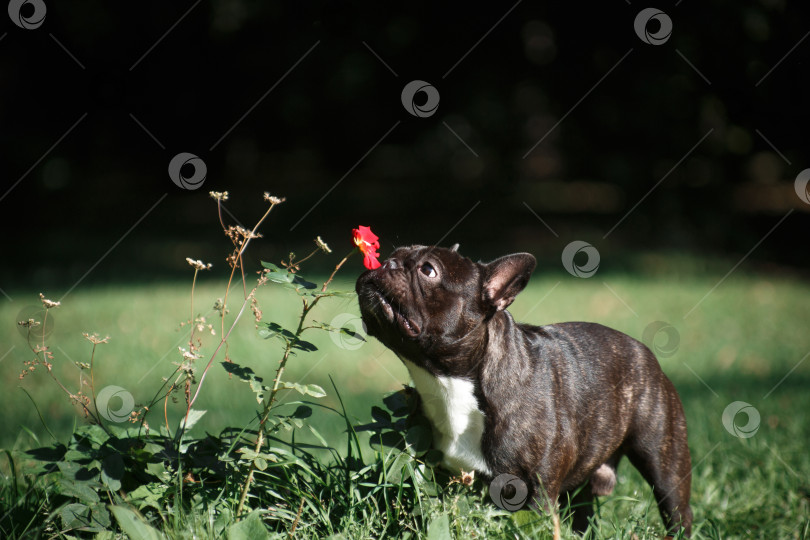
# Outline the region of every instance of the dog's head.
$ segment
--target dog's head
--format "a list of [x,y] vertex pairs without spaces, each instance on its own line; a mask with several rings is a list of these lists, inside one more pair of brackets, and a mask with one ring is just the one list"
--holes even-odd
[[[378,269],[365,272],[359,278],[356,285],[362,317],[369,333],[402,357],[415,361],[421,360],[435,363],[458,352],[457,348],[470,344],[473,340],[467,339],[483,326],[498,311],[506,309],[525,286],[537,262],[531,254],[521,253],[506,256],[487,264],[474,262],[458,253],[457,246],[451,248],[419,246],[397,248]],[[441,372],[448,366],[436,365]]]

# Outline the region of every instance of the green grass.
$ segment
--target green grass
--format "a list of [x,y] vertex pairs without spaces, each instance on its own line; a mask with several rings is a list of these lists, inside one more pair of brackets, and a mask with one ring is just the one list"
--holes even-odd
[[[598,274],[589,280],[562,275],[538,275],[510,309],[516,319],[539,324],[570,320],[589,320],[606,324],[641,339],[648,324],[661,320],[675,327],[679,339],[675,354],[659,356],[663,368],[677,386],[686,410],[694,469],[692,493],[696,538],[810,538],[810,391],[810,331],[810,285],[790,278],[733,274],[706,297],[724,274],[701,276],[664,273],[649,277]],[[109,344],[99,347],[95,361],[96,388],[113,385],[127,389],[139,403],[151,399],[162,378],[172,373],[188,335],[178,324],[190,316],[188,285],[160,285],[76,289],[53,312],[54,328],[49,340],[55,357],[54,370],[66,384],[76,386],[79,372],[72,362],[88,362],[91,346],[80,332],[112,336]],[[412,488],[395,497],[367,495],[374,489],[336,480],[339,467],[322,471],[321,481],[299,486],[302,490],[317,490],[321,504],[303,508],[296,536],[304,538],[342,533],[347,538],[412,535],[439,538],[446,528],[457,538],[492,536],[542,536],[550,531],[548,519],[523,513],[508,515],[485,503],[481,493],[454,485],[434,497]],[[14,322],[24,306],[38,306],[37,291],[10,291],[13,301],[0,304],[0,382],[0,406],[3,412],[0,447],[11,451],[0,459],[0,516],[15,503],[47,516],[59,501],[48,488],[35,489],[20,502],[27,480],[24,450],[53,443],[23,387],[32,397],[50,431],[65,444],[83,418],[40,368],[20,381],[23,362],[32,355]],[[329,407],[341,408],[329,377],[340,391],[349,419],[356,424],[371,421],[370,407],[408,381],[405,368],[375,340],[349,351],[335,345],[328,334],[319,331],[308,337],[320,350],[292,358],[285,379],[322,385],[329,394],[320,401]],[[601,499],[598,537],[655,538],[663,532],[650,489],[627,462],[622,462],[615,494]],[[217,363],[212,367],[195,408],[209,411],[190,434],[219,433],[227,426],[242,428],[255,420],[257,403],[247,384],[229,376]],[[230,339],[229,358],[271,380],[281,349],[277,343],[258,338],[249,312]],[[171,537],[185,537],[189,529],[204,537],[218,536],[227,514],[214,515],[201,511],[188,511],[161,525]],[[264,319],[293,327],[299,310],[296,294],[272,287],[259,290]],[[733,401],[749,402],[761,415],[759,430],[750,438],[736,438],[722,425],[723,410]],[[342,417],[317,407],[309,422],[345,459],[347,440]],[[343,314],[358,315],[355,299],[325,299],[311,317],[326,323]],[[218,326],[211,306],[222,293],[222,284],[209,282],[198,285],[194,308]],[[381,459],[367,445],[368,436],[360,433],[360,446],[366,465]],[[318,439],[307,430],[296,431],[296,442],[318,444]],[[169,403],[170,426],[174,427],[185,407]],[[162,424],[162,411],[151,411],[148,421],[154,431]],[[323,468],[336,464],[328,452],[314,452]],[[218,336],[204,337],[204,352],[211,352]],[[666,350],[666,336],[660,332],[655,343]],[[58,299],[63,291],[45,290],[46,297]],[[15,460],[17,474],[10,474],[9,455]],[[352,288],[352,283],[337,283],[336,289]],[[448,514],[446,526],[437,516]],[[366,480],[380,471],[369,469]],[[297,510],[298,496],[291,504]]]

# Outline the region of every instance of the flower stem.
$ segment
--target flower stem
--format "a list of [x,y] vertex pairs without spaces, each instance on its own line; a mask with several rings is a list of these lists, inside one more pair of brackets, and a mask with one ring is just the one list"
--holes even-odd
[[[259,425],[258,435],[254,449],[254,453],[259,453],[265,440],[265,425],[271,411],[281,384],[284,371],[293,347],[306,329],[304,325],[307,317],[323,296],[315,296],[310,304],[303,298],[303,306],[298,325],[293,339],[288,342],[281,360],[277,369],[270,395],[265,399]],[[250,465],[247,477],[243,486],[235,516],[240,519],[249,490],[256,468],[255,461]],[[321,293],[325,293],[329,285],[333,280],[337,272],[350,257],[360,250],[356,247],[338,263],[329,277],[324,283],[321,289]]]

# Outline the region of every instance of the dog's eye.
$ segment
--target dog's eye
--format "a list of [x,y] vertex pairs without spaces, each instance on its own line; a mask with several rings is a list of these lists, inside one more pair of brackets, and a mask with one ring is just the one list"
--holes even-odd
[[423,263],[420,267],[419,271],[426,276],[434,279],[438,275],[435,269],[431,264],[427,263]]

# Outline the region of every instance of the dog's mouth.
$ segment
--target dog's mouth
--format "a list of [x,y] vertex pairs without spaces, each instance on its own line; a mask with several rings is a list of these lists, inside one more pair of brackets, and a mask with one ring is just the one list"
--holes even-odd
[[398,303],[388,299],[378,291],[374,291],[373,294],[381,312],[385,319],[390,323],[396,325],[407,337],[415,338],[422,332],[418,322],[404,312]]

